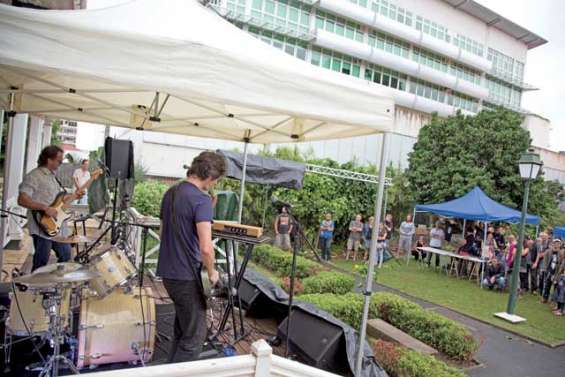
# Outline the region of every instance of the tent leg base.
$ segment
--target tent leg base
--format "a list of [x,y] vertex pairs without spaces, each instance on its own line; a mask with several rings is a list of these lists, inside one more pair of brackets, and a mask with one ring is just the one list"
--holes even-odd
[[515,324],[519,323],[527,321],[525,320],[527,319],[516,315],[507,313],[505,312],[498,312],[500,313],[496,313],[493,315],[504,320],[511,323]]

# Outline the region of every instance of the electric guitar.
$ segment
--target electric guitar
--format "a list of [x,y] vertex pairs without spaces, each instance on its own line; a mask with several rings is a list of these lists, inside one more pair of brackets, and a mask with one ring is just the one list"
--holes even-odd
[[91,174],[91,178],[81,187],[72,194],[68,194],[64,192],[60,192],[50,206],[58,211],[55,217],[48,216],[44,211],[32,210],[32,215],[39,226],[50,237],[56,236],[59,232],[63,223],[69,219],[72,216],[66,212],[70,203],[78,197],[77,193],[82,192],[86,189],[103,173],[103,169],[96,169]]

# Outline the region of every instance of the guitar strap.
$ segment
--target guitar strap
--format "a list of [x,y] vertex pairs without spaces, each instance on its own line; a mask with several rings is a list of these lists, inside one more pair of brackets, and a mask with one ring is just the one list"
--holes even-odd
[[195,264],[194,258],[191,254],[189,249],[185,243],[184,243],[177,225],[177,218],[175,208],[176,208],[175,201],[177,191],[183,184],[187,184],[187,182],[180,182],[171,188],[172,192],[171,193],[170,207],[172,219],[173,232],[178,245],[182,248],[186,250],[188,254],[189,264],[196,281],[197,281],[200,288],[202,295],[203,300],[205,296],[205,291],[201,277],[201,267],[197,267]]

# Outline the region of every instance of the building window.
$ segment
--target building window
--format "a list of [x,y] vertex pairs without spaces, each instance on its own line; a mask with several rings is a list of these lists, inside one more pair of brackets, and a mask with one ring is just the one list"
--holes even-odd
[[414,46],[412,54],[412,60],[413,60],[423,65],[430,67],[439,71],[447,73],[449,67],[448,60],[445,58],[422,49]]
[[447,28],[432,21],[424,18],[420,16],[417,16],[414,26],[417,30],[421,31],[426,34],[430,35],[435,38],[445,41],[449,43],[451,39],[449,32]]
[[457,108],[463,109],[467,110],[471,112],[478,112],[478,100],[468,96],[458,93],[454,92],[450,92],[447,96],[447,100],[448,104]]
[[364,38],[364,34],[359,24],[349,21],[347,21],[343,18],[337,17],[333,15],[318,10],[316,13],[316,28],[325,30],[350,39],[355,40],[359,42],[363,42]]
[[244,15],[245,13],[246,0],[227,0],[226,2],[226,6],[227,10],[228,10],[236,15]]
[[481,85],[481,74],[477,71],[473,70],[462,65],[457,63],[452,63],[450,66],[450,74],[455,76],[459,78],[470,82],[476,85]]
[[505,106],[515,110],[520,108],[521,104],[521,90],[511,85],[500,80],[496,79],[492,77],[487,77],[486,83],[489,90],[489,101],[490,101],[496,104]]
[[410,45],[409,44],[389,36],[381,32],[371,31],[368,37],[369,45],[374,47],[396,55],[401,57],[408,58],[409,56]]
[[509,82],[520,84],[523,82],[524,67],[524,63],[515,60],[511,57],[489,47],[487,59],[492,62],[492,67],[491,74],[499,78]]
[[484,56],[484,46],[480,43],[470,38],[464,36],[458,33],[453,40],[453,44],[461,48],[462,49],[482,57]]
[[253,26],[249,26],[249,33],[254,36],[268,44],[302,60],[306,60],[307,43],[302,41],[295,38],[285,36],[266,30],[262,30]]
[[372,64],[368,64],[365,70],[365,79],[369,81],[395,89],[404,91],[406,90],[407,76],[398,72],[376,65]]
[[360,76],[360,61],[346,55],[329,50],[315,47],[312,51],[311,63],[314,65],[329,69],[359,78]]
[[282,28],[298,34],[309,34],[309,30],[311,7],[294,0],[281,0],[277,1],[271,0],[252,0],[251,12],[252,22],[253,23],[267,29],[278,29]]
[[445,101],[446,89],[437,85],[431,84],[415,78],[411,78],[409,91],[413,94],[433,100],[439,102],[444,103]]

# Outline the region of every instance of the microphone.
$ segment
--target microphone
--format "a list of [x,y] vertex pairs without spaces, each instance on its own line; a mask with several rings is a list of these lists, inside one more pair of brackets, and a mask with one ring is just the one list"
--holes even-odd
[[276,206],[291,208],[292,208],[292,205],[277,198],[273,196],[271,198],[271,203]]

